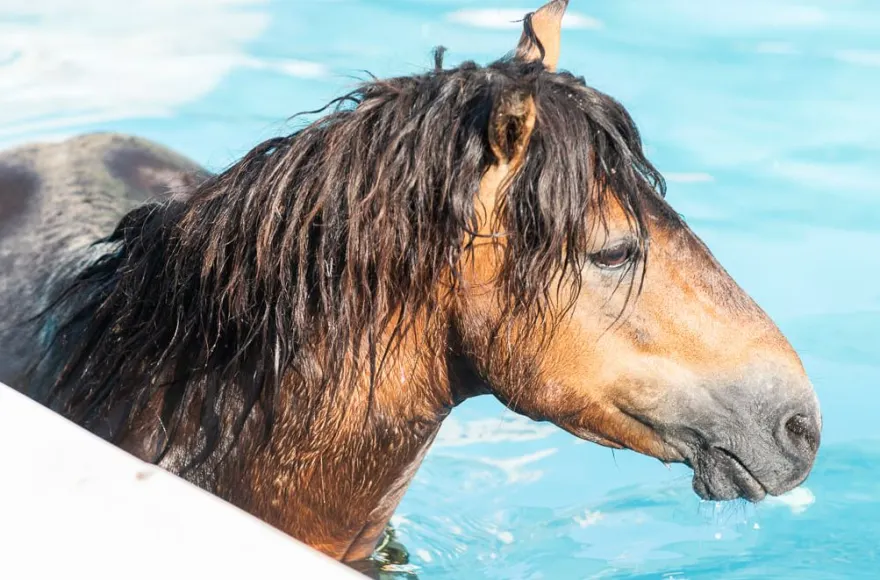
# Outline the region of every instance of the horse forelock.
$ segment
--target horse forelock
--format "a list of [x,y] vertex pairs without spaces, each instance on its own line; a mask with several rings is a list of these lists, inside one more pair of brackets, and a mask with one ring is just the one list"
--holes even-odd
[[590,239],[588,214],[599,195],[615,196],[642,241],[646,241],[641,195],[663,195],[663,180],[644,156],[637,128],[621,105],[568,73],[555,73],[508,58],[483,68],[471,63],[444,70],[439,52],[436,68],[427,74],[368,82],[332,103],[335,108],[294,134],[265,141],[226,170],[202,183],[188,197],[142,207],[128,215],[106,242],[117,248],[80,274],[72,283],[63,312],[74,311],[59,326],[53,348],[66,341],[69,354],[52,378],[52,404],[83,425],[109,424],[108,438],[120,438],[136,412],[164,392],[163,424],[170,444],[193,400],[199,405],[200,442],[193,466],[211,457],[226,434],[234,439],[257,407],[266,433],[271,429],[281,382],[294,381],[304,430],[333,397],[368,373],[371,395],[384,362],[417,321],[425,355],[438,356],[447,332],[442,322],[459,287],[459,262],[478,229],[473,198],[492,159],[486,137],[493,102],[512,90],[529,92],[536,102],[537,120],[525,157],[494,211],[507,240],[499,281],[514,313],[542,318],[548,315],[553,279],[566,278],[576,294]]

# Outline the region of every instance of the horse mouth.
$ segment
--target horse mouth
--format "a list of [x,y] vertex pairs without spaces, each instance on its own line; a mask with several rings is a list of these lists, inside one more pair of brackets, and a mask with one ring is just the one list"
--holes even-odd
[[709,501],[729,501],[742,498],[754,503],[760,502],[768,495],[777,495],[777,488],[759,478],[736,453],[722,446],[714,445],[695,432],[670,439],[663,436],[653,423],[638,414],[622,411],[628,425],[637,426],[643,434],[654,436],[644,438],[654,443],[649,447],[642,444],[636,445],[634,440],[624,441],[570,425],[562,426],[577,437],[608,447],[630,449],[661,460],[665,463],[683,463],[693,470],[693,490],[701,499]]
[[701,451],[689,462],[694,472],[693,487],[696,494],[704,500],[717,501],[725,501],[744,498],[751,502],[756,503],[764,499],[768,491],[760,481],[735,454],[721,447],[712,447]]

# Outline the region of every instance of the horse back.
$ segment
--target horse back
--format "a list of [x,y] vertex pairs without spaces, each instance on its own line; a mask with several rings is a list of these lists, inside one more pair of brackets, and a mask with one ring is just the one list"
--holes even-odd
[[56,289],[83,267],[95,252],[91,247],[95,241],[110,234],[123,216],[140,204],[173,195],[184,195],[208,175],[203,169],[190,160],[147,140],[119,134],[97,133],[72,138],[62,142],[30,144],[0,153],[0,381],[15,385],[17,378],[39,350],[38,336],[41,329],[26,321],[48,305]]

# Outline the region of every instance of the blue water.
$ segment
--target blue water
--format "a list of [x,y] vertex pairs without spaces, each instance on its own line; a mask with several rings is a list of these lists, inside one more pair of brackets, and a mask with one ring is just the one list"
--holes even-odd
[[[880,374],[880,162],[880,4],[874,0],[572,0],[561,64],[622,101],[638,121],[651,155],[669,179],[669,199],[745,289],[763,305],[801,353],[824,407],[824,441],[815,471],[804,486],[783,499],[758,505],[703,503],[691,491],[687,470],[580,442],[554,428],[521,420],[490,399],[471,401],[454,413],[394,518],[398,534],[411,553],[411,568],[423,578],[828,578],[875,578],[880,564],[880,394],[875,385]],[[525,0],[224,0],[6,0],[0,4],[0,146],[100,129],[132,132],[163,142],[215,169],[227,164],[262,139],[288,129],[287,116],[315,108],[353,84],[364,68],[379,76],[417,72],[429,66],[432,46],[446,44],[450,63],[470,58],[486,63],[511,49],[519,35],[505,20],[536,6]]]

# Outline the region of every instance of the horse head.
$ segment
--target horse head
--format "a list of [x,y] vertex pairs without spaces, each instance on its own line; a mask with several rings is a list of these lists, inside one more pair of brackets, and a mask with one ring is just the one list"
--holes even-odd
[[486,137],[494,159],[482,179],[476,201],[474,234],[467,240],[455,321],[464,349],[489,390],[516,411],[534,419],[550,421],[579,437],[615,448],[628,448],[667,462],[684,462],[694,469],[694,489],[703,499],[726,500],[742,497],[755,501],[788,491],[805,480],[818,450],[821,422],[818,401],[798,355],[774,323],[721,266],[709,250],[665,200],[662,179],[644,157],[637,130],[622,106],[606,96],[556,72],[565,0],[554,0],[525,19],[525,30],[513,58],[543,65],[541,72],[526,82],[511,82],[495,95]]

